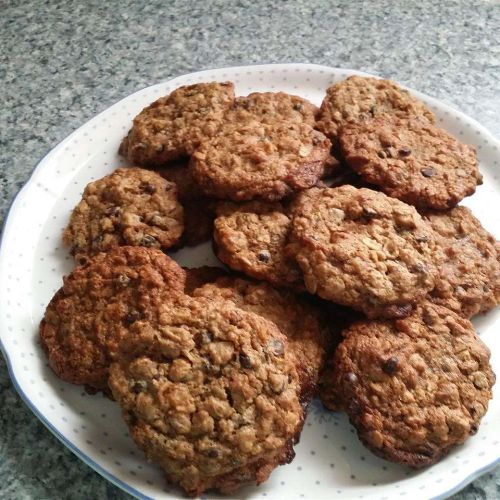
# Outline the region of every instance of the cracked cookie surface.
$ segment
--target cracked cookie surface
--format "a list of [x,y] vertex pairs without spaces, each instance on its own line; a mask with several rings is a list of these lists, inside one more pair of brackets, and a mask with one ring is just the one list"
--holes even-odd
[[134,119],[132,128],[121,144],[119,153],[134,164],[149,167],[157,167],[162,166],[172,160],[191,155],[201,141],[215,134],[219,127],[225,113],[234,102],[234,85],[229,82],[222,83],[210,82],[180,87],[167,96],[161,98],[144,109]]
[[110,372],[110,386],[114,396],[121,406],[132,436],[147,457],[160,465],[171,483],[179,485],[191,495],[198,495],[210,488],[231,494],[244,484],[264,481],[276,466],[293,458],[292,444],[301,428],[304,416],[300,401],[300,390],[294,361],[285,337],[274,324],[253,313],[243,311],[228,302],[210,302],[202,298],[185,297],[159,304],[153,319],[134,323],[131,327],[133,333],[124,344],[119,362],[112,365]]
[[443,307],[425,302],[408,318],[391,321],[362,321],[354,324],[344,332],[345,339],[337,349],[334,358],[334,389],[343,401],[343,406],[363,443],[376,454],[386,459],[415,467],[421,467],[435,463],[455,446],[460,444],[477,431],[481,419],[487,410],[495,378],[489,363],[490,352],[477,335],[470,321]]
[[414,208],[388,196],[368,189],[358,189],[348,185],[335,188],[313,188],[299,195],[294,204],[290,242],[287,246],[287,253],[293,256],[302,270],[307,290],[323,298],[361,311],[370,317],[395,317],[408,315],[413,305],[422,298],[434,287],[437,276],[437,264],[442,257],[433,231]]
[[220,260],[233,269],[244,273],[255,278],[265,280],[277,286],[284,286],[303,291],[304,286],[301,272],[297,265],[285,255],[285,247],[291,227],[291,221],[285,207],[279,203],[254,202],[239,204],[223,203],[218,208],[218,213],[214,225],[214,239],[217,255]]
[[88,257],[118,246],[141,246],[166,249],[177,243],[181,236],[184,228],[182,207],[178,201],[176,187],[156,173],[138,168],[119,168],[109,175],[87,185],[83,194],[82,199],[72,212],[69,223],[63,234],[63,240],[79,263],[83,263]]
[[200,145],[191,158],[190,167],[197,182],[208,196],[239,201],[256,199],[270,201],[277,201],[298,191],[314,185],[323,176],[326,162],[330,154],[330,142],[324,135],[305,123],[289,123],[281,121],[263,124],[251,117],[247,120],[224,123],[217,134]]
[[339,131],[345,124],[362,122],[383,115],[391,115],[404,118],[411,116],[421,117],[433,124],[435,120],[433,113],[422,103],[392,81],[368,77],[352,76],[329,87],[320,109],[317,126],[335,145],[337,143]]
[[429,299],[438,304],[445,306],[466,317],[489,311],[500,303],[500,255],[497,250],[498,242],[482,227],[480,222],[468,208],[460,206],[446,212],[426,212],[424,217],[438,235],[438,242],[443,249],[445,258],[435,287],[429,295]]
[[402,119],[395,117],[384,117],[370,121],[343,127],[340,137],[341,148],[347,164],[361,176],[365,181],[378,186],[388,195],[402,200],[417,207],[444,210],[453,207],[465,197],[474,194],[477,185],[482,184],[482,177],[479,172],[475,149],[460,142],[444,130],[420,119]]
[[150,304],[159,293],[179,294],[184,291],[185,272],[171,259],[158,250],[139,247],[117,247],[106,254],[102,253],[94,257],[64,278],[64,285],[55,295],[47,307],[39,331],[42,346],[48,357],[50,366],[59,377],[68,382],[85,385],[95,390],[106,389],[109,364],[115,357],[120,343],[128,333],[128,325],[149,313]]

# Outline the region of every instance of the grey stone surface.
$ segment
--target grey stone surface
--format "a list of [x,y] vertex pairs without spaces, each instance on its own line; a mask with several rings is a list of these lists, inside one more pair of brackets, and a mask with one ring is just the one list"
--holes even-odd
[[[500,4],[494,0],[484,2],[427,0],[417,2],[395,1],[280,1],[251,0],[161,1],[138,2],[109,0],[74,1],[4,0],[0,2],[0,79],[2,83],[0,110],[0,222],[5,216],[8,206],[40,158],[63,138],[94,115],[135,90],[183,73],[214,67],[273,62],[309,62],[362,70],[391,78],[441,99],[475,118],[500,138]],[[4,361],[0,359],[0,499],[89,498],[129,498],[80,462],[51,435],[23,404],[10,383]],[[500,472],[499,468],[475,481],[454,498],[463,500],[500,497]]]

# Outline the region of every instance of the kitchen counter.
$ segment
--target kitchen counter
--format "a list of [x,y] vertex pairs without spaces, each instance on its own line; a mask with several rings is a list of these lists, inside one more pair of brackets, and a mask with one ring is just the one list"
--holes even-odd
[[[35,0],[7,1],[0,6],[0,77],[3,84],[0,129],[0,222],[5,217],[8,207],[40,158],[73,130],[113,103],[138,89],[184,73],[213,67],[274,62],[307,62],[361,70],[388,77],[438,98],[470,115],[500,138],[500,3],[492,1],[483,2],[428,0],[418,2],[390,1],[295,1],[233,0],[128,2],[124,1],[58,1],[42,2]],[[5,363],[0,356],[0,499],[100,498],[117,499],[130,498],[79,460],[50,434],[21,401],[9,380]],[[459,499],[499,498],[500,494],[500,467],[478,479],[452,498]]]

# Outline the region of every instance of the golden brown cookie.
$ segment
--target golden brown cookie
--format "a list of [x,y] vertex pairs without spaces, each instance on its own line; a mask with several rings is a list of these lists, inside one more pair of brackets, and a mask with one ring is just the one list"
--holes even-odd
[[79,263],[83,263],[88,257],[115,247],[127,245],[166,249],[177,243],[184,229],[182,207],[178,201],[175,185],[161,178],[157,173],[137,168],[119,168],[109,175],[86,186],[81,201],[73,211],[68,225],[63,234],[63,240]]
[[323,298],[361,311],[370,317],[400,317],[410,314],[412,305],[420,300],[434,287],[437,277],[437,263],[442,257],[433,231],[413,207],[380,193],[367,189],[357,189],[348,185],[335,188],[313,188],[301,194],[294,203],[291,238],[286,251],[294,257],[302,271],[307,290]]
[[443,307],[425,302],[408,318],[391,321],[364,321],[356,323],[344,332],[345,338],[334,355],[335,377],[333,387],[343,402],[343,406],[363,443],[376,454],[386,459],[415,467],[423,467],[434,463],[477,431],[481,419],[487,410],[495,378],[489,363],[490,353],[488,349],[476,334],[470,321]]
[[129,325],[138,319],[148,316],[151,303],[160,292],[175,295],[184,292],[185,272],[172,260],[159,250],[140,247],[116,247],[106,254],[102,253],[92,258],[83,266],[78,267],[64,279],[64,285],[55,295],[47,307],[39,332],[42,346],[49,359],[49,364],[57,376],[70,383],[85,385],[95,390],[107,389],[108,366],[115,357],[120,343],[127,334]]
[[500,302],[500,257],[496,248],[496,241],[493,236],[483,229],[479,220],[475,218],[468,208],[460,206],[446,212],[427,212],[424,217],[439,236],[437,241],[443,249],[445,257],[444,262],[440,268],[440,274],[435,287],[429,295],[429,299],[436,303],[447,307],[468,318],[476,314],[486,312],[497,306]]
[[203,139],[211,136],[217,131],[225,113],[234,102],[234,85],[229,82],[222,83],[214,82],[209,82],[180,87],[167,96],[159,99],[143,110],[140,114],[135,117],[132,128],[120,146],[119,153],[134,164],[142,166],[153,167],[163,166],[170,161],[190,155]]
[[274,323],[288,339],[291,349],[295,352],[298,363],[297,367],[302,391],[301,398],[306,405],[316,393],[320,373],[322,369],[327,351],[332,340],[327,323],[327,316],[322,309],[308,300],[290,291],[284,290],[278,290],[263,282],[256,282],[232,276],[218,278],[215,282],[206,284],[193,291],[193,297],[204,297],[211,301],[215,300],[230,301],[240,308],[257,314]]
[[391,115],[403,118],[410,116],[420,117],[432,123],[436,120],[433,113],[422,103],[392,81],[368,77],[352,76],[329,87],[320,109],[317,123],[317,127],[336,145],[339,132],[344,125],[362,122],[380,116]]
[[243,97],[237,97],[232,108],[225,119],[232,120],[243,119],[250,116],[263,123],[274,123],[277,121],[283,121],[295,123],[305,123],[311,126],[315,126],[315,117],[318,111],[317,107],[306,99],[298,96],[289,94],[282,92],[266,92],[262,93],[256,92]]
[[370,121],[346,126],[341,130],[340,143],[345,162],[367,182],[377,185],[388,195],[402,200],[417,207],[444,210],[453,207],[465,197],[474,193],[477,185],[482,183],[482,177],[479,172],[475,149],[458,141],[444,130],[419,119],[402,119],[395,117],[383,117]]
[[284,252],[291,226],[291,222],[286,209],[279,203],[265,203],[256,201],[239,205],[229,203],[221,204],[218,209],[218,214],[214,224],[214,240],[216,253],[219,259],[231,268],[258,279],[266,280],[274,285],[290,287],[300,291],[304,289],[304,285],[301,272],[297,265],[286,256]]
[[216,136],[202,142],[191,158],[190,168],[196,181],[208,196],[237,201],[257,199],[271,201],[277,201],[297,191],[313,186],[322,177],[330,150],[330,142],[325,136],[305,123],[289,123],[281,121],[270,123],[261,123],[253,119],[226,122],[220,129]]
[[150,321],[138,321],[131,325],[132,335],[124,342],[120,360],[110,368],[110,389],[121,406],[132,437],[149,459],[159,464],[165,471],[168,481],[181,487],[190,495],[196,496],[211,488],[225,493],[232,493],[246,483],[259,483],[265,480],[277,465],[290,461],[293,456],[292,446],[302,426],[304,415],[300,400],[300,388],[293,358],[285,337],[274,324],[255,314],[239,309],[229,302],[211,302],[204,299],[184,296],[173,302],[163,301]]

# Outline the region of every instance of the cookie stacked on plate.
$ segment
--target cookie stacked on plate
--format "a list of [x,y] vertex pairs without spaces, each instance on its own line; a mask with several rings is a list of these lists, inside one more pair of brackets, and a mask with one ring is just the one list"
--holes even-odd
[[[232,83],[203,83],[182,87],[151,104],[137,116],[119,151],[131,164],[87,186],[62,237],[79,264],[49,304],[39,332],[52,369],[64,380],[106,393],[120,404],[132,437],[149,459],[161,465],[169,481],[194,496],[212,488],[229,494],[245,483],[262,483],[278,465],[292,461],[309,403],[318,392],[328,409],[346,411],[362,442],[382,458],[417,467],[432,464],[476,431],[487,407],[495,377],[489,364],[489,353],[468,318],[491,309],[500,302],[500,246],[466,207],[455,206],[481,183],[475,152],[436,126],[432,111],[391,81],[353,76],[330,87],[320,109],[303,98],[278,92],[235,97]],[[215,253],[228,268],[183,269],[164,252],[213,238]]]

